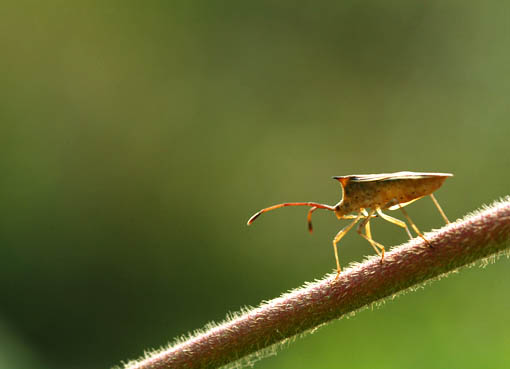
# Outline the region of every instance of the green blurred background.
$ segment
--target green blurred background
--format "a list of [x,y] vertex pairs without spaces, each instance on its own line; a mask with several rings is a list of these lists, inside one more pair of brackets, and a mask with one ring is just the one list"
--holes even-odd
[[[509,193],[510,65],[508,4],[503,2],[447,1],[299,1],[187,1],[136,2],[90,1],[65,2],[3,1],[0,16],[0,287],[0,368],[109,368],[213,320],[222,320],[227,312],[271,298],[334,270],[331,239],[343,224],[328,212],[316,212],[314,236],[307,234],[305,208],[287,208],[262,216],[251,228],[244,223],[258,209],[283,201],[317,201],[334,205],[340,198],[340,186],[330,176],[407,170],[454,172],[436,195],[451,220]],[[295,343],[277,355],[258,363],[256,368],[508,368],[510,364],[508,265],[506,258],[484,270],[475,267],[354,318],[338,321]],[[423,231],[442,226],[442,220],[429,199],[410,205],[408,212]],[[340,257],[344,266],[374,252],[354,231],[341,242]],[[388,247],[406,241],[406,234],[394,225],[373,221],[375,238]]]

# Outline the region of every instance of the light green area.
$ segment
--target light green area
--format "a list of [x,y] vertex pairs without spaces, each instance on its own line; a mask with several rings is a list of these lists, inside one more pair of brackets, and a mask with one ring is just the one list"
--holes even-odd
[[[106,368],[137,356],[211,320],[222,320],[227,311],[269,299],[334,269],[331,239],[343,224],[326,212],[314,212],[315,234],[306,234],[306,209],[286,208],[262,216],[248,229],[246,219],[260,208],[284,201],[316,201],[333,204],[339,200],[340,189],[330,176],[407,170],[453,172],[436,196],[451,219],[508,194],[510,61],[507,4],[493,1],[360,2],[190,1],[164,2],[4,2],[0,16],[0,279],[1,283],[0,316],[16,334],[13,340],[46,368]],[[275,356],[257,364],[257,368],[307,367],[322,368],[507,368],[510,364],[508,322],[508,260],[502,259],[496,265],[468,270],[383,306],[321,329]],[[422,230],[441,226],[442,220],[429,199],[410,205],[408,211]],[[370,246],[352,231],[339,246],[343,266],[372,252]],[[372,228],[375,239],[388,246],[405,241],[403,230],[375,219]]]

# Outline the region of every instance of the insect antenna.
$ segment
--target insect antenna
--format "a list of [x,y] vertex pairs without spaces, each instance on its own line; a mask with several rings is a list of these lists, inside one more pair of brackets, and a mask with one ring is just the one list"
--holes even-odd
[[311,208],[308,213],[307,218],[308,229],[311,234],[313,232],[313,228],[311,220],[312,213],[316,210],[319,209],[315,206]]
[[313,229],[311,221],[311,216],[314,211],[318,209],[324,209],[334,211],[335,207],[333,206],[321,204],[313,202],[297,202],[293,203],[284,203],[271,206],[272,207],[265,208],[256,213],[248,220],[247,225],[251,225],[257,217],[258,218],[261,214],[269,211],[288,206],[307,206],[311,207],[308,213],[307,219],[308,223],[308,228],[311,233]]

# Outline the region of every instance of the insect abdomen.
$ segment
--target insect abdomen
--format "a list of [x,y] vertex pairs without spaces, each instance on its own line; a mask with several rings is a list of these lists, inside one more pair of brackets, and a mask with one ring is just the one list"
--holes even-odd
[[437,190],[442,184],[447,177],[427,177],[429,178],[411,179],[400,179],[393,181],[386,181],[382,186],[384,189],[384,195],[377,204],[381,207],[386,207],[392,200],[396,200],[393,205],[405,203],[415,200],[428,195]]

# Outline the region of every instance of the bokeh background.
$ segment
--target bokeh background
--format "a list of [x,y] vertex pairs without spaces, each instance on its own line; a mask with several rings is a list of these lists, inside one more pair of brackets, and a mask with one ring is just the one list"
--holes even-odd
[[[316,201],[334,205],[340,198],[340,186],[330,176],[407,170],[454,172],[436,195],[451,220],[509,193],[510,38],[507,3],[466,1],[255,1],[131,1],[3,1],[0,17],[0,368],[109,368],[209,322],[222,320],[227,312],[271,298],[334,270],[331,239],[343,224],[328,212],[314,213],[315,234],[306,233],[306,208],[287,208],[262,216],[251,228],[244,223],[258,209],[283,201]],[[371,311],[336,322],[295,343],[277,355],[257,363],[257,368],[506,368],[510,367],[509,261],[505,258],[485,269],[472,268]],[[442,226],[442,220],[429,199],[412,204],[407,210],[423,231]],[[341,242],[340,257],[344,266],[374,252],[354,231]],[[380,242],[389,246],[406,241],[406,234],[394,225],[373,221],[373,232]]]

